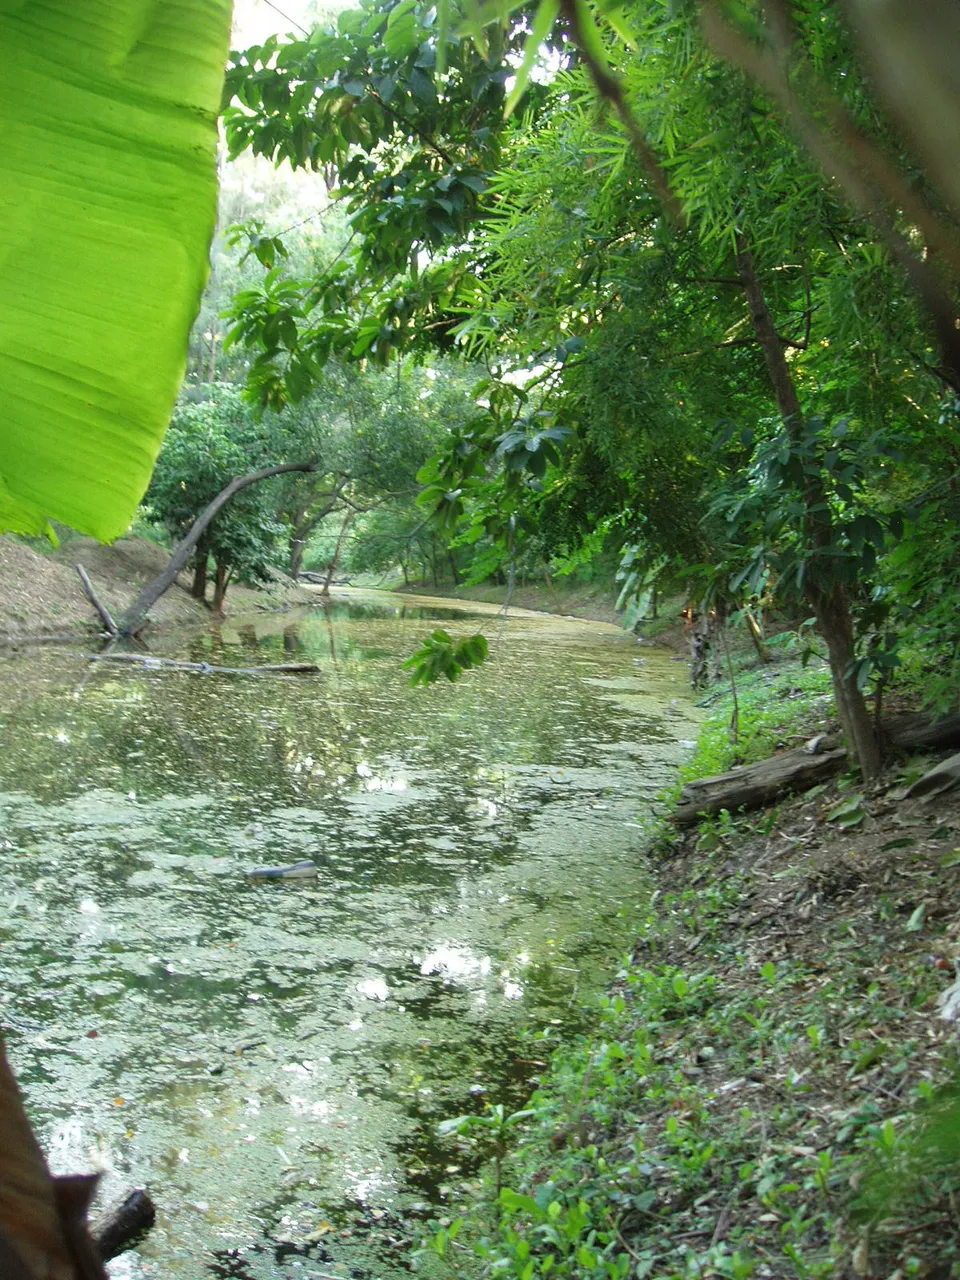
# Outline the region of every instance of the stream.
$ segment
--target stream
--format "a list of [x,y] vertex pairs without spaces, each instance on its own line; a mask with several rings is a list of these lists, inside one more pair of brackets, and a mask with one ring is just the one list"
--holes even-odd
[[[492,612],[375,593],[340,592],[327,608],[237,622],[151,641],[151,653],[229,666],[316,661],[320,674],[263,678],[198,675],[83,661],[78,649],[9,650],[0,660],[0,1023],[33,1120],[56,1172],[102,1169],[106,1201],[146,1183],[159,1206],[159,1222],[140,1250],[110,1264],[123,1280],[350,1276],[363,1280],[405,1274],[404,1221],[434,1214],[479,1173],[435,1133],[439,1120],[495,1102],[521,1106],[548,1048],[533,1032],[574,1027],[630,941],[631,908],[649,892],[638,855],[653,798],[670,780],[696,734],[683,664],[607,626],[517,612],[502,625]],[[412,690],[399,666],[437,624],[459,637],[483,629],[491,644],[491,660],[456,683]],[[298,881],[249,880],[249,869],[313,858],[320,874]]]

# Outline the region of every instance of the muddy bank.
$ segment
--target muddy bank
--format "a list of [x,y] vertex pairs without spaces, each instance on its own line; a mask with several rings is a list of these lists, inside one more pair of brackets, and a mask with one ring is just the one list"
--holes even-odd
[[[40,548],[13,537],[0,536],[0,643],[37,638],[80,636],[101,631],[101,622],[83,592],[74,566],[79,562],[85,567],[101,600],[115,617],[120,616],[144,585],[160,573],[167,563],[169,551],[146,539],[127,536],[108,546],[86,537],[73,537],[55,549]],[[616,592],[606,584],[541,583],[515,585],[509,596],[509,612],[546,614],[620,626],[622,616],[615,610]],[[259,588],[231,584],[225,603],[225,615],[231,617],[316,605],[321,590],[315,584],[297,583],[278,571],[274,584]],[[413,585],[389,588],[390,593],[404,598],[443,599],[446,607],[489,606],[492,614],[507,602],[508,588],[488,583],[473,587]],[[189,595],[190,575],[186,573],[151,609],[151,627],[163,630],[210,623],[210,608]],[[659,619],[641,625],[637,640],[686,655],[690,643],[679,599],[664,604]]]
[[[9,642],[31,637],[78,636],[101,630],[98,617],[83,593],[74,565],[79,562],[86,568],[102,601],[115,616],[121,614],[143,585],[161,572],[169,557],[166,550],[137,536],[124,538],[107,547],[87,538],[75,538],[44,554],[16,538],[2,537],[0,541],[0,640]],[[233,615],[314,603],[317,593],[279,577],[274,587],[257,590],[239,585],[231,586],[226,599],[226,611]],[[164,628],[210,622],[210,609],[190,596],[188,576],[184,576],[155,606],[150,615],[154,625]]]

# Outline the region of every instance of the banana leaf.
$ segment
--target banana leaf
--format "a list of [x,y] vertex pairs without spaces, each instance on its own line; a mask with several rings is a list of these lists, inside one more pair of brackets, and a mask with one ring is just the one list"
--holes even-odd
[[208,251],[215,224],[217,114],[230,32],[231,0],[0,0],[0,527],[27,534],[48,531],[51,518],[107,541],[125,532],[148,482],[185,368],[188,335],[208,272]]

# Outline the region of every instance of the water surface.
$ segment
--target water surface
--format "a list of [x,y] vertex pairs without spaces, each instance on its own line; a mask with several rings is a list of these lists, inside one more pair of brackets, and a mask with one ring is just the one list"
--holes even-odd
[[[646,891],[637,853],[652,799],[670,777],[691,735],[684,666],[607,627],[532,616],[496,620],[371,594],[285,619],[270,618],[155,643],[153,652],[230,666],[310,660],[322,666],[317,676],[253,679],[86,665],[75,651],[11,653],[0,662],[0,861],[5,907],[0,923],[0,1020],[33,1117],[58,1170],[100,1167],[108,1196],[146,1182],[161,1205],[161,1220],[142,1251],[112,1264],[114,1276],[139,1277],[394,1275],[404,1266],[398,1219],[440,1203],[476,1174],[434,1138],[437,1120],[491,1100],[520,1097],[535,1066],[517,1046],[519,1029],[567,1023],[602,982],[627,937],[629,908]],[[456,636],[484,628],[495,657],[459,683],[411,691],[399,666],[438,619]],[[276,883],[247,880],[248,868],[315,858],[316,880]]]

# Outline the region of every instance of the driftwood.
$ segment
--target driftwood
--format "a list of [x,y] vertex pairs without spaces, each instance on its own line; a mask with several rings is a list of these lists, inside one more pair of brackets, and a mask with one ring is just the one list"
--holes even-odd
[[187,662],[147,655],[102,653],[85,655],[90,662],[108,661],[133,663],[148,669],[167,669],[199,674],[251,675],[255,676],[297,673],[304,674],[319,673],[319,665],[312,663],[269,664],[251,667],[241,667],[237,668],[216,666],[205,662]]
[[93,1240],[101,1259],[106,1262],[135,1246],[156,1221],[156,1210],[153,1202],[146,1190],[136,1189],[102,1215],[92,1224],[90,1229]]
[[117,625],[106,607],[99,598],[85,569],[82,564],[78,563],[74,567],[81,581],[85,595],[96,610],[110,635],[115,637],[119,635],[119,631]]
[[[794,750],[779,754],[757,764],[738,768],[724,774],[691,781],[684,786],[672,820],[679,826],[690,826],[703,816],[713,816],[725,809],[731,812],[761,807],[788,793],[801,792],[843,771],[848,762],[848,756],[838,739],[821,736]],[[899,750],[936,749],[960,744],[960,714],[951,715],[935,722],[920,713],[908,713],[891,717],[884,727],[884,742]]]

